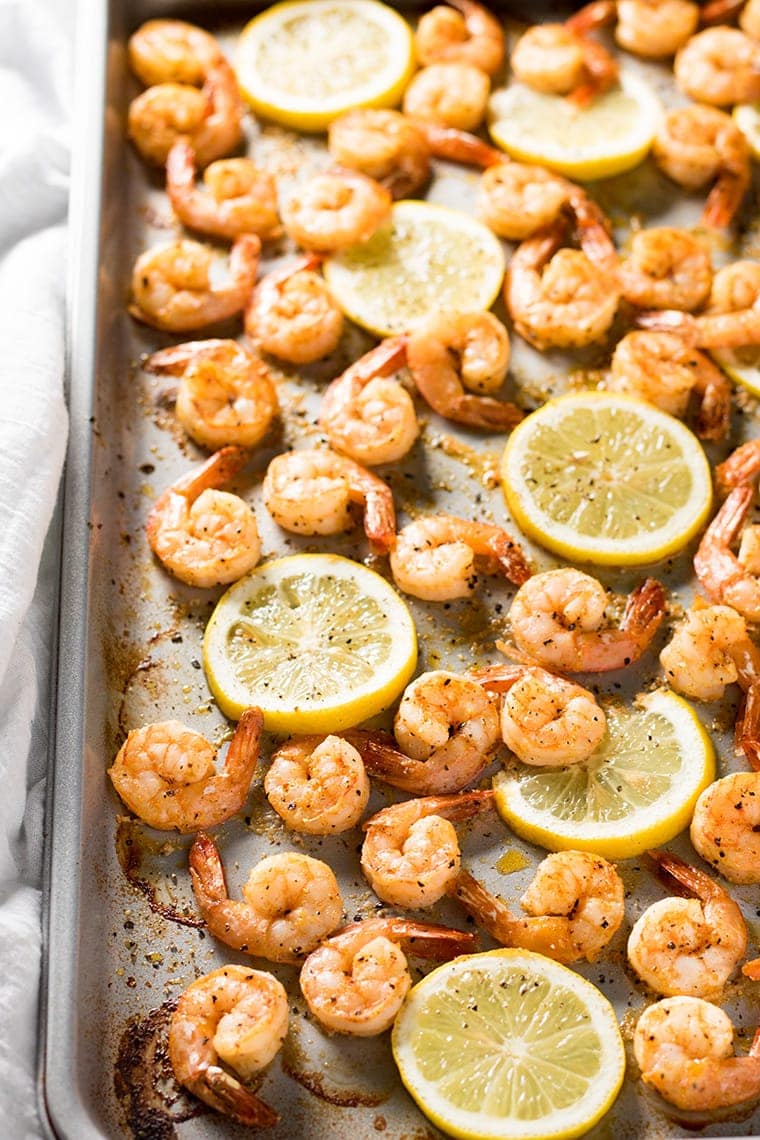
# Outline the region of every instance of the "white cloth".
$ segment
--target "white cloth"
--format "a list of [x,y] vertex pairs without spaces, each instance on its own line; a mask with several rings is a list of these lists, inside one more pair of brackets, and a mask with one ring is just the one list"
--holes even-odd
[[4,1137],[27,1140],[41,1136],[35,1093],[37,1010],[40,952],[40,901],[44,792],[54,599],[58,561],[54,512],[66,441],[67,419],[63,395],[64,331],[65,224],[68,189],[70,93],[74,0],[0,0],[0,511],[0,894],[0,1130]]

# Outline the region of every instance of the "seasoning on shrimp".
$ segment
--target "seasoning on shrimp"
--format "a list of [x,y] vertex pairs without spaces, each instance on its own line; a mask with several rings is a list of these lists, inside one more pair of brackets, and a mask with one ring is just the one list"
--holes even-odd
[[595,25],[588,6],[577,13],[563,24],[555,23],[534,24],[521,36],[512,52],[511,66],[517,80],[538,91],[565,96],[582,108],[613,85],[618,77],[617,62],[604,46],[588,34]]
[[514,162],[489,166],[482,174],[479,183],[476,207],[479,218],[499,236],[515,241],[521,241],[532,236],[543,227],[556,221],[574,189],[569,181],[543,167]]
[[503,64],[505,52],[505,34],[500,22],[484,5],[471,0],[450,0],[449,5],[438,5],[420,18],[415,34],[415,48],[418,59],[424,65],[443,62],[466,63],[479,68],[491,77],[498,72]]
[[760,100],[760,44],[738,29],[720,26],[707,29],[695,35],[679,50],[674,63],[674,74],[678,87],[693,100],[720,107]]
[[479,67],[463,62],[439,62],[420,69],[412,78],[404,94],[403,105],[404,114],[444,126],[466,131],[476,131],[484,120],[490,91],[490,80],[488,74]]
[[632,239],[630,256],[621,263],[618,273],[623,298],[640,308],[692,310],[699,308],[710,294],[712,282],[712,268],[709,254],[696,238],[686,231],[670,227],[656,227],[638,231]]
[[359,822],[369,799],[370,785],[360,754],[348,741],[335,735],[293,737],[274,751],[264,781],[264,790],[271,805],[289,828],[309,834],[326,835],[341,833],[351,829]]
[[738,536],[754,499],[754,487],[741,484],[732,490],[704,533],[694,558],[694,569],[700,583],[714,601],[732,607],[750,621],[760,621],[760,561],[756,558],[757,530],[753,527],[747,528],[748,539],[736,555],[730,548]]
[[335,351],[343,332],[344,320],[342,312],[334,300],[323,277],[315,271],[320,262],[318,255],[309,254],[286,266],[268,273],[258,282],[246,305],[244,317],[246,333],[261,350],[288,362],[298,364],[311,363]]
[[647,312],[638,315],[635,322],[642,327],[677,333],[690,345],[702,348],[739,347],[760,344],[760,263],[749,260],[740,260],[723,267],[714,276],[708,305],[702,313],[694,314],[675,311]]
[[760,772],[753,771],[727,775],[711,783],[701,794],[696,805],[690,829],[690,835],[693,846],[706,862],[731,882],[739,884],[752,884],[760,882]]
[[375,180],[355,171],[340,169],[318,173],[297,187],[283,203],[282,218],[286,232],[303,249],[323,252],[340,250],[368,240],[389,216],[392,200],[390,191]]
[[254,234],[265,240],[276,237],[281,233],[275,180],[271,174],[257,168],[249,158],[222,159],[208,165],[203,174],[204,189],[196,186],[196,159],[192,145],[184,138],[179,138],[171,148],[166,162],[167,192],[175,214],[184,225],[199,232],[232,240],[245,233]]

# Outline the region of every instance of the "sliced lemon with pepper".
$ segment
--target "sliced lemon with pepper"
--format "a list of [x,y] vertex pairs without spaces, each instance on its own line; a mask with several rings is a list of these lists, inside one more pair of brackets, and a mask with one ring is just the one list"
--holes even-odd
[[348,110],[365,107],[391,107],[398,104],[415,67],[411,27],[396,10],[376,0],[287,0],[266,10],[246,24],[237,44],[234,64],[242,91],[257,113],[299,131],[323,131],[333,119]]
[[597,988],[573,971],[539,954],[512,948],[464,956],[438,967],[410,990],[392,1028],[392,1050],[404,1085],[430,1120],[449,1135],[470,1140],[567,1140],[585,1133],[605,1114],[616,1098],[625,1074],[625,1052],[613,1007]]
[[233,585],[220,599],[207,626],[203,644],[203,662],[209,686],[223,713],[237,720],[247,706],[261,707],[267,730],[280,734],[338,731],[363,722],[387,707],[403,689],[415,670],[417,654],[416,630],[406,604],[382,577],[358,563],[338,555],[305,553],[275,560],[260,566]]

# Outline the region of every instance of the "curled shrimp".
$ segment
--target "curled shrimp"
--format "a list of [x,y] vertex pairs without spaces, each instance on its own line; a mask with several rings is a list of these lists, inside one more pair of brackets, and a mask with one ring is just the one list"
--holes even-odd
[[288,1030],[288,998],[283,985],[271,974],[237,965],[229,964],[195,980],[179,997],[169,1028],[169,1058],[177,1080],[208,1105],[241,1124],[253,1128],[271,1127],[278,1122],[279,1115],[244,1086],[238,1078],[248,1080],[268,1065],[282,1045]]
[[267,365],[251,351],[232,340],[206,340],[177,345],[152,354],[143,366],[148,372],[178,376],[180,381],[175,407],[177,417],[189,436],[202,446],[213,449],[232,444],[247,448],[255,446],[266,435],[279,408],[276,392]]
[[741,529],[754,498],[754,488],[746,485],[733,489],[704,533],[694,558],[694,569],[701,584],[715,602],[733,607],[744,617],[752,621],[760,621],[760,566],[754,565],[751,557],[756,534],[751,527],[749,543],[743,551],[741,546],[738,555],[733,553],[731,546]]
[[493,77],[502,67],[505,54],[505,34],[500,22],[483,5],[472,0],[450,0],[447,5],[438,5],[420,18],[415,34],[415,48],[418,59],[424,65],[445,62],[455,62],[471,64]]
[[691,0],[594,0],[579,12],[572,20],[584,25],[587,30],[601,27],[616,18],[615,41],[627,51],[647,59],[666,59],[674,55],[696,31],[699,21],[699,6]]
[[427,908],[440,900],[459,872],[461,860],[457,833],[451,821],[468,819],[492,806],[494,793],[489,790],[442,796],[430,796],[404,801],[382,809],[363,824],[365,836],[361,851],[361,868],[373,891],[384,902],[407,909]]
[[369,467],[396,461],[408,453],[418,436],[419,428],[412,398],[394,376],[406,363],[406,337],[387,338],[333,380],[323,394],[319,417],[319,425],[331,446],[357,462]]
[[506,376],[510,355],[508,332],[490,311],[460,314],[444,313],[432,316],[419,323],[407,337],[407,363],[417,388],[424,399],[439,415],[458,423],[493,430],[509,430],[522,419],[523,413],[512,403],[481,394],[498,390]]
[[679,418],[686,416],[691,396],[696,395],[698,402],[695,429],[700,438],[713,440],[724,439],[729,431],[732,387],[726,375],[708,356],[687,344],[675,333],[642,331],[630,332],[617,343],[611,362],[611,374],[607,386],[609,390],[629,393]]
[[680,994],[708,999],[717,998],[746,952],[747,929],[739,907],[718,884],[707,875],[668,852],[650,852],[661,872],[691,896],[662,899],[648,907],[632,927],[627,946],[628,959],[636,974],[654,991],[665,996]]
[[720,464],[715,469],[716,481],[718,487],[724,495],[735,487],[754,484],[760,474],[760,440],[756,438],[746,442],[738,447]]
[[752,102],[760,98],[760,45],[739,29],[721,26],[706,29],[693,36],[677,53],[674,64],[674,74],[678,87],[694,101],[717,106],[729,106],[739,103]]
[[568,201],[573,188],[567,180],[542,167],[513,162],[489,166],[481,176],[478,189],[477,206],[478,215],[498,236],[519,242],[532,236],[539,230],[555,221]]
[[411,978],[403,948],[410,954],[439,961],[443,961],[474,950],[474,935],[450,928],[393,917],[378,916],[354,923],[337,932],[309,955],[302,967],[299,981],[304,998],[313,1016],[329,1031],[366,1037],[380,1034],[391,1025],[411,985]]
[[670,641],[660,653],[660,662],[666,673],[670,685],[680,693],[694,699],[709,701],[719,700],[723,697],[726,686],[738,681],[746,691],[760,676],[760,652],[750,639],[745,619],[734,609],[726,605],[702,605],[686,611],[685,620],[676,628]]
[[604,47],[587,34],[593,24],[587,19],[587,10],[583,9],[563,24],[555,23],[534,24],[521,36],[512,52],[511,67],[517,80],[538,91],[567,96],[580,106],[586,105],[596,96],[609,88],[617,79],[618,69],[616,61]]
[[370,784],[359,753],[347,740],[333,735],[293,737],[274,751],[264,781],[264,790],[272,807],[291,829],[309,834],[326,835],[341,833],[355,827],[368,803]]
[[621,668],[637,660],[648,647],[664,616],[665,596],[663,587],[655,579],[646,579],[629,597],[619,627],[603,627],[604,613],[609,600],[607,592],[598,580],[583,572],[572,568],[562,568],[536,574],[520,587],[513,600],[509,615],[513,637],[519,651],[531,663],[538,663],[549,669],[573,672],[599,672]]
[[424,67],[413,76],[404,94],[403,113],[419,119],[466,131],[476,130],[484,121],[490,88],[489,76],[480,68],[464,62],[440,62]]
[[230,481],[246,463],[247,454],[239,447],[224,447],[212,455],[206,462],[175,482],[157,499],[148,516],[146,531],[151,549],[169,572],[187,584],[203,588],[234,582],[256,565],[260,556],[260,540],[254,512],[240,497],[217,489]]
[[128,59],[131,70],[146,87],[169,82],[201,86],[210,68],[225,60],[216,38],[199,27],[183,21],[168,19],[153,19],[144,23],[128,39]]
[[244,710],[235,730],[221,768],[217,773],[215,765],[216,750],[204,737],[175,720],[150,724],[129,732],[108,773],[118,794],[131,811],[151,827],[162,830],[177,830],[184,833],[215,827],[238,812],[244,806],[257,762],[263,718],[258,708]]
[[196,162],[193,147],[185,138],[179,138],[171,148],[166,162],[167,192],[175,214],[184,225],[199,232],[233,240],[243,234],[254,234],[263,239],[273,238],[281,234],[275,182],[270,174],[257,168],[249,158],[235,158],[219,160],[206,167],[203,176],[204,189],[196,186]]
[[657,227],[637,232],[633,237],[630,255],[620,266],[618,277],[624,298],[634,305],[643,308],[691,310],[698,308],[709,296],[712,283],[712,268],[709,254],[694,236],[685,231],[670,227]]
[[229,259],[229,281],[220,285],[212,285],[210,275],[214,252],[206,246],[190,240],[175,241],[149,250],[138,257],[132,273],[133,302],[129,307],[130,314],[138,320],[155,328],[171,332],[188,332],[225,320],[243,309],[254,286],[261,246],[259,238],[252,235],[243,235],[234,242]]
[[738,884],[752,884],[760,882],[760,771],[729,774],[711,783],[698,797],[690,829],[691,842],[702,858],[729,881]]
[[736,213],[749,186],[751,177],[751,161],[748,141],[730,115],[714,107],[701,105],[670,109],[663,118],[654,139],[652,150],[653,158],[662,171],[680,186],[694,191],[712,183],[701,218],[701,225],[710,228],[720,228],[728,225]]
[[352,528],[353,523],[351,508],[353,504],[361,505],[364,513],[364,529],[371,546],[380,553],[389,551],[395,537],[395,514],[392,492],[386,483],[361,465],[326,448],[287,452],[275,457],[268,466],[262,489],[264,503],[275,521],[286,530],[304,535],[333,534]]
[[504,693],[501,711],[501,731],[504,742],[519,759],[530,765],[565,765],[582,761],[589,757],[604,737],[606,730],[606,717],[593,694],[575,683],[537,666],[496,664],[469,673],[489,691]]
[[284,203],[281,210],[284,227],[289,236],[305,250],[332,251],[367,241],[389,216],[392,200],[390,191],[375,180],[353,170],[341,169],[317,173],[297,188]]
[[519,902],[528,917],[520,917],[512,913],[503,901],[486,890],[469,872],[461,871],[448,891],[488,933],[501,944],[539,952],[568,965],[581,960],[594,961],[615,935],[624,918],[624,888],[615,866],[599,856],[580,851],[564,851],[548,855],[539,865],[534,878]]
[[271,272],[263,277],[254,290],[246,307],[244,316],[246,333],[262,350],[287,362],[298,364],[310,363],[328,355],[338,346],[343,330],[344,320],[342,312],[334,300],[323,277],[315,271],[320,259],[312,253],[283,268]]
[[390,566],[396,585],[406,593],[427,601],[445,601],[471,595],[479,580],[478,565],[488,573],[502,575],[518,586],[530,576],[530,568],[519,545],[505,530],[495,525],[458,518],[448,515],[435,515],[414,520],[399,532],[390,554]]
[[738,1104],[760,1095],[760,1037],[756,1034],[748,1056],[734,1056],[733,1026],[725,1012],[711,1003],[697,997],[673,996],[657,1002],[646,1009],[637,1022],[633,1040],[634,1053],[644,1081],[670,1103],[683,1110],[709,1111]]
[[760,344],[760,263],[749,260],[740,260],[723,267],[714,276],[708,305],[702,313],[694,314],[671,311],[641,313],[637,318],[638,325],[650,329],[675,332],[692,346],[703,348],[755,346]]
[[276,962],[295,963],[312,950],[339,925],[342,913],[342,901],[335,876],[327,864],[310,856],[291,851],[265,857],[254,865],[242,890],[243,901],[229,899],[222,862],[214,841],[202,832],[197,835],[190,852],[190,872],[194,894],[209,931],[222,942],[235,949]]

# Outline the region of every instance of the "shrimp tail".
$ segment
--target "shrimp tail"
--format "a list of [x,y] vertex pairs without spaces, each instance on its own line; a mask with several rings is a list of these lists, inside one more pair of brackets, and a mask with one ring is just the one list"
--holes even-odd
[[742,752],[753,771],[760,771],[760,682],[753,682],[748,688],[743,701],[741,711],[736,723],[735,738],[736,750]]
[[681,893],[706,901],[726,896],[722,888],[703,872],[687,863],[672,853],[664,850],[650,850],[646,853],[655,863],[660,874],[671,887],[681,887]]
[[744,7],[746,0],[710,0],[705,4],[699,4],[699,27],[707,27],[727,23]]
[[736,487],[753,484],[760,473],[760,439],[753,439],[741,445],[722,463],[716,467],[716,473],[717,485],[724,494]]
[[392,737],[378,732],[344,733],[344,735],[360,754],[368,774],[375,777],[392,786],[414,794],[445,795],[460,792],[480,776],[490,761],[490,753],[478,754],[475,748],[471,750],[467,762],[451,767],[433,760],[423,761],[413,759],[402,752],[396,747]]
[[180,375],[191,361],[208,356],[213,356],[215,352],[230,342],[223,339],[211,339],[186,342],[160,350],[150,355],[142,364],[143,371],[156,374],[168,373],[172,375]]
[[680,336],[685,343],[693,347],[697,346],[698,336],[698,326],[695,318],[692,314],[676,310],[643,310],[636,314],[635,322],[638,327],[655,331],[672,332]]
[[257,235],[251,234],[244,234],[236,239],[231,249],[229,265],[231,277],[236,281],[250,279],[250,286],[252,290],[255,281],[262,247],[261,239]]
[[[414,801],[420,812],[420,816],[437,815],[452,820],[462,820],[470,818],[491,807],[496,793],[491,789],[486,789],[462,793],[422,797]],[[361,828],[365,831],[372,827],[383,826],[386,822],[390,825],[394,823],[396,805],[390,805],[364,821]]]
[[731,398],[731,386],[722,370],[700,353],[700,373],[695,388],[701,398],[695,428],[699,438],[709,440],[722,440],[728,435],[730,424]]
[[629,597],[620,626],[621,630],[633,635],[638,647],[637,657],[647,648],[665,616],[666,593],[662,584],[655,579],[647,578]]
[[610,234],[609,222],[602,210],[583,190],[578,189],[571,192],[568,201],[577,228],[581,248],[588,258],[601,269],[616,275],[619,264],[618,255]]
[[755,493],[753,486],[739,485],[731,491],[705,532],[694,557],[694,567],[697,578],[710,596],[720,598],[720,583],[729,583],[736,578],[738,563],[729,548],[740,529],[748,512]]
[[487,691],[500,693],[507,692],[525,673],[525,666],[521,664],[498,663],[483,667],[469,670],[467,676],[481,684]]
[[[258,758],[260,740],[264,725],[263,713],[260,708],[253,706],[242,713],[230,743],[224,763],[225,773],[234,778],[244,778],[248,773],[252,777]],[[243,795],[243,803],[249,787],[246,783]]]
[[591,0],[591,2],[579,9],[575,14],[565,21],[565,28],[579,35],[584,35],[590,31],[605,26],[614,20],[617,12],[617,5],[616,0]]
[[504,945],[510,945],[514,927],[518,921],[502,900],[493,895],[467,871],[462,870],[447,888],[447,893],[464,907],[465,911],[497,941]]
[[477,936],[472,932],[467,932],[436,924],[421,923],[401,918],[392,917],[388,921],[390,934],[393,939],[401,942],[409,953],[428,960],[445,961],[462,954],[472,953],[477,947]]
[[243,1125],[257,1129],[272,1127],[279,1121],[279,1114],[247,1089],[233,1076],[217,1066],[207,1066],[197,1079],[197,1083],[203,1090],[203,1099],[214,1108]]
[[228,891],[222,862],[217,848],[213,840],[203,832],[198,832],[189,853],[190,873],[194,892],[202,910],[228,900]]
[[443,126],[414,118],[413,120],[424,136],[432,154],[439,158],[484,168],[501,164],[509,160],[504,152],[491,146],[475,135],[455,128]]
[[454,422],[493,431],[511,431],[524,417],[524,413],[514,403],[498,400],[490,397],[464,393],[456,397],[444,406],[436,407],[435,396],[431,399],[415,377],[420,392],[433,409]]
[[706,228],[719,229],[727,227],[733,219],[741,204],[750,184],[750,174],[748,169],[740,171],[722,171],[709,193],[701,217],[701,225]]

